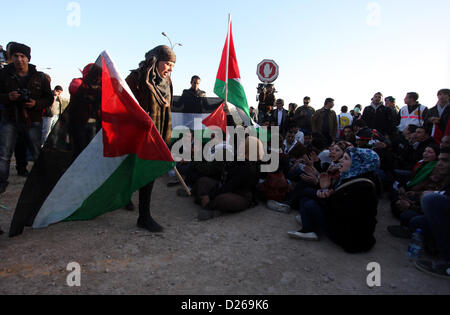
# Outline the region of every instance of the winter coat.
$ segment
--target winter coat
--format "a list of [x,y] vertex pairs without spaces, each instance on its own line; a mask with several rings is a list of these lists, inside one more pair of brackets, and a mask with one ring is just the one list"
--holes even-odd
[[384,106],[385,105],[379,105],[376,110],[372,106],[366,107],[362,116],[362,120],[364,120],[367,124],[370,129],[375,129],[380,132],[384,135],[393,135],[396,129],[396,122],[394,119],[394,114],[392,109]]
[[54,100],[53,94],[51,89],[49,80],[45,77],[44,73],[37,71],[34,65],[29,64],[29,80],[26,88],[28,89],[30,93],[29,97],[36,101],[36,106],[30,109],[24,109],[24,102],[18,101],[11,101],[9,98],[9,92],[20,90],[20,83],[15,68],[14,64],[10,64],[0,70],[0,104],[4,104],[4,109],[2,112],[2,117],[9,122],[17,122],[21,123],[34,122],[42,122],[42,115],[43,109],[51,106]]
[[329,136],[332,140],[336,138],[338,125],[337,122],[337,117],[335,111],[331,110],[328,111],[323,108],[319,110],[312,116],[312,129],[313,133],[317,133],[322,134],[323,126],[324,115],[328,112],[329,120],[329,135],[323,135],[327,137]]
[[328,237],[343,248],[346,252],[353,253],[367,252],[375,245],[376,241],[374,234],[377,223],[378,194],[377,181],[375,174],[369,173],[356,178],[352,178],[340,184],[335,191],[327,201],[326,215]]
[[169,79],[171,91],[168,102],[170,106],[168,107],[161,106],[157,100],[157,96],[155,92],[150,89],[151,88],[144,83],[139,81],[138,71],[132,71],[130,75],[125,79],[143,110],[148,113],[164,141],[169,145],[171,141],[172,132],[171,109],[173,102],[173,89],[170,77]]

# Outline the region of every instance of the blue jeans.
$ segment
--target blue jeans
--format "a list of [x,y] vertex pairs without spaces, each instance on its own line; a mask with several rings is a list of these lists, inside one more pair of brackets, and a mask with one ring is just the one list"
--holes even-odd
[[423,216],[416,217],[410,222],[410,227],[415,230],[421,228],[425,234],[425,235],[430,232],[434,239],[441,258],[450,262],[450,197],[434,193],[425,196],[422,200],[422,209],[425,215]]
[[305,233],[315,232],[316,233],[322,232],[326,232],[325,221],[325,217],[324,208],[315,200],[308,198],[303,198],[300,202],[300,211],[302,219],[303,227],[302,231]]
[[10,165],[10,161],[16,145],[16,142],[19,136],[23,136],[32,158],[35,162],[38,159],[41,147],[42,123],[32,123],[31,127],[27,128],[25,124],[9,122],[3,119],[0,124],[0,189],[5,189],[8,184]]

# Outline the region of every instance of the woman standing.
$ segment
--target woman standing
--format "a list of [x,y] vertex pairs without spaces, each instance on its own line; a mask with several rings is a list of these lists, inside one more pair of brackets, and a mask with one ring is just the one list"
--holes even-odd
[[[131,72],[126,80],[141,107],[148,113],[165,142],[169,144],[171,140],[172,131],[171,116],[171,108],[173,101],[173,88],[170,76],[176,62],[176,55],[168,46],[158,46],[145,54],[145,60],[140,63],[139,68]],[[139,218],[137,224],[139,228],[146,229],[151,232],[162,232],[163,228],[152,218],[150,211],[151,196],[154,184],[153,181],[139,190]]]

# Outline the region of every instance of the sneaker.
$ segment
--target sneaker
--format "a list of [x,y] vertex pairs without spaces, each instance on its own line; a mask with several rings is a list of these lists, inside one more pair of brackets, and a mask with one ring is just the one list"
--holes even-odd
[[317,234],[313,232],[307,233],[303,233],[300,231],[296,232],[288,232],[289,237],[294,239],[298,239],[308,241],[318,241],[319,239],[318,235]]
[[267,202],[267,208],[273,211],[284,213],[289,213],[291,212],[291,208],[289,205],[277,202],[278,201],[276,201],[271,200]]
[[412,235],[412,233],[409,228],[402,226],[390,226],[386,229],[390,232],[389,233],[395,237],[405,239],[411,239]]
[[302,219],[301,215],[297,215],[299,216],[296,216],[296,222],[301,226],[303,226]]
[[440,278],[450,280],[450,263],[448,262],[441,262],[430,261],[420,260],[415,263],[415,267],[419,270],[433,276],[440,277]]

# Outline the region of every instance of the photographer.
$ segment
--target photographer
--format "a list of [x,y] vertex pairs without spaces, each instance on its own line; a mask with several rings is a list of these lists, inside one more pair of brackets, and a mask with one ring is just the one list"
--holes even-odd
[[14,43],[10,48],[10,54],[12,63],[0,70],[0,103],[5,105],[0,126],[0,193],[4,192],[8,184],[10,161],[17,139],[21,135],[25,136],[28,148],[34,160],[38,158],[40,152],[42,128],[42,112],[44,108],[51,106],[53,100],[53,96],[49,81],[42,72],[38,72],[35,66],[30,64],[31,56],[31,48],[22,44]]
[[273,85],[273,84],[266,85],[262,84],[261,83],[258,87],[259,99],[258,97],[259,102],[258,109],[258,122],[262,124],[264,120],[265,115],[269,112],[272,111],[275,106],[276,99],[275,96],[275,89]]

